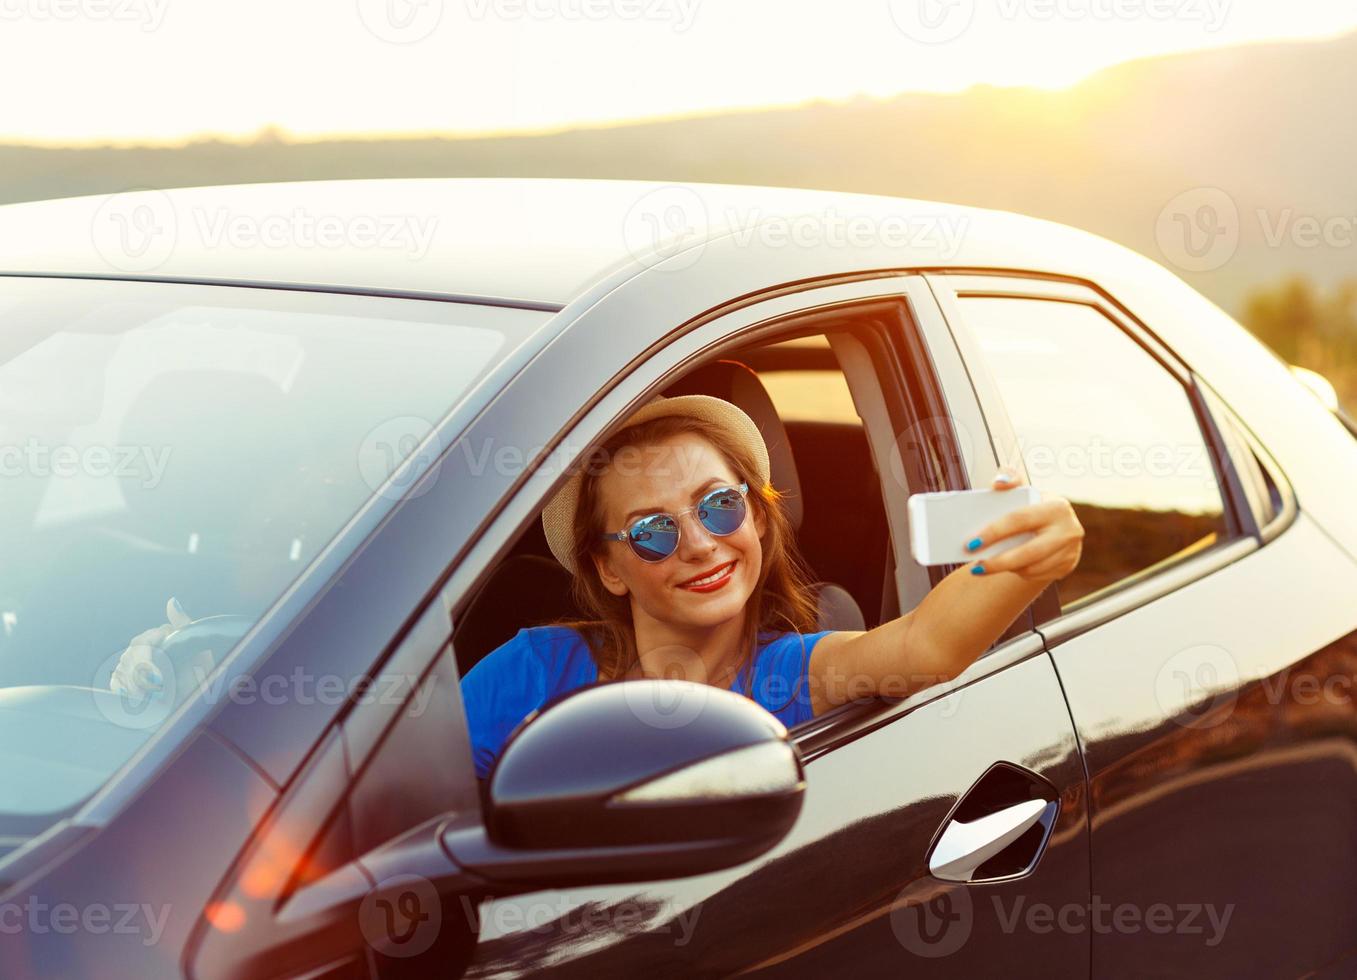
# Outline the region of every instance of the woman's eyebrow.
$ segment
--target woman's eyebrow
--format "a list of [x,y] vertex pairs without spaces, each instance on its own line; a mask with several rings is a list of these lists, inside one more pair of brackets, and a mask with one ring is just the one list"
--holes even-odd
[[[718,477],[711,477],[690,495],[694,501],[714,485],[729,483],[729,479]],[[639,508],[631,511],[624,517],[623,522],[628,523],[639,516],[663,512],[663,508],[651,507]]]

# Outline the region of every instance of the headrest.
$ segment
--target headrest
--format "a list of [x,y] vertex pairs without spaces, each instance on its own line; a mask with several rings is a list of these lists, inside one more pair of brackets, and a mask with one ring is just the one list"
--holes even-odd
[[786,430],[767,392],[757,374],[743,363],[731,360],[721,360],[701,367],[683,377],[664,392],[668,396],[702,394],[714,396],[733,403],[751,417],[761,432],[769,453],[772,485],[783,495],[783,504],[793,529],[799,529],[803,519],[803,506],[798,474]]

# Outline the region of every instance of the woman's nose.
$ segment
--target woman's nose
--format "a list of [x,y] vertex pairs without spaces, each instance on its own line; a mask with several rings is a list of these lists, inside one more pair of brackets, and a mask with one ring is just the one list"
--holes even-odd
[[694,513],[688,513],[680,519],[687,522],[681,529],[679,550],[681,558],[686,561],[699,560],[712,553],[718,547],[715,538]]

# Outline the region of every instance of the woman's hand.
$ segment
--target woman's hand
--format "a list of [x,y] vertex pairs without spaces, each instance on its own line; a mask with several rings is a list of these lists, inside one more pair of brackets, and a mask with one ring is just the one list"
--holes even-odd
[[[1038,502],[1012,511],[981,529],[977,536],[979,543],[969,549],[973,551],[1024,532],[1034,532],[1034,538],[990,558],[982,559],[972,567],[972,573],[988,575],[1009,570],[1029,583],[1044,585],[1059,580],[1075,569],[1081,557],[1084,529],[1068,499],[1042,492]],[[994,490],[1006,490],[1021,485],[1023,481],[1006,468],[997,474],[993,483]]]
[[171,597],[166,604],[167,623],[145,631],[132,638],[116,664],[109,683],[110,691],[140,701],[163,694],[166,683],[166,670],[156,662],[163,641],[173,632],[192,621],[176,599]]

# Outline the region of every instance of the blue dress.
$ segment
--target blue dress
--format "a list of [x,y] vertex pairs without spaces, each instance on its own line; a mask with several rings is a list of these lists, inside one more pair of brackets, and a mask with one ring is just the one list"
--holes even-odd
[[[598,680],[597,668],[583,635],[568,626],[545,626],[523,629],[476,664],[461,681],[460,688],[470,734],[477,775],[485,779],[512,731],[524,718],[554,698]],[[749,693],[754,701],[776,716],[788,729],[813,717],[807,676],[810,657],[815,644],[832,630],[814,633],[761,633],[754,659],[739,671],[729,687],[738,693]]]

